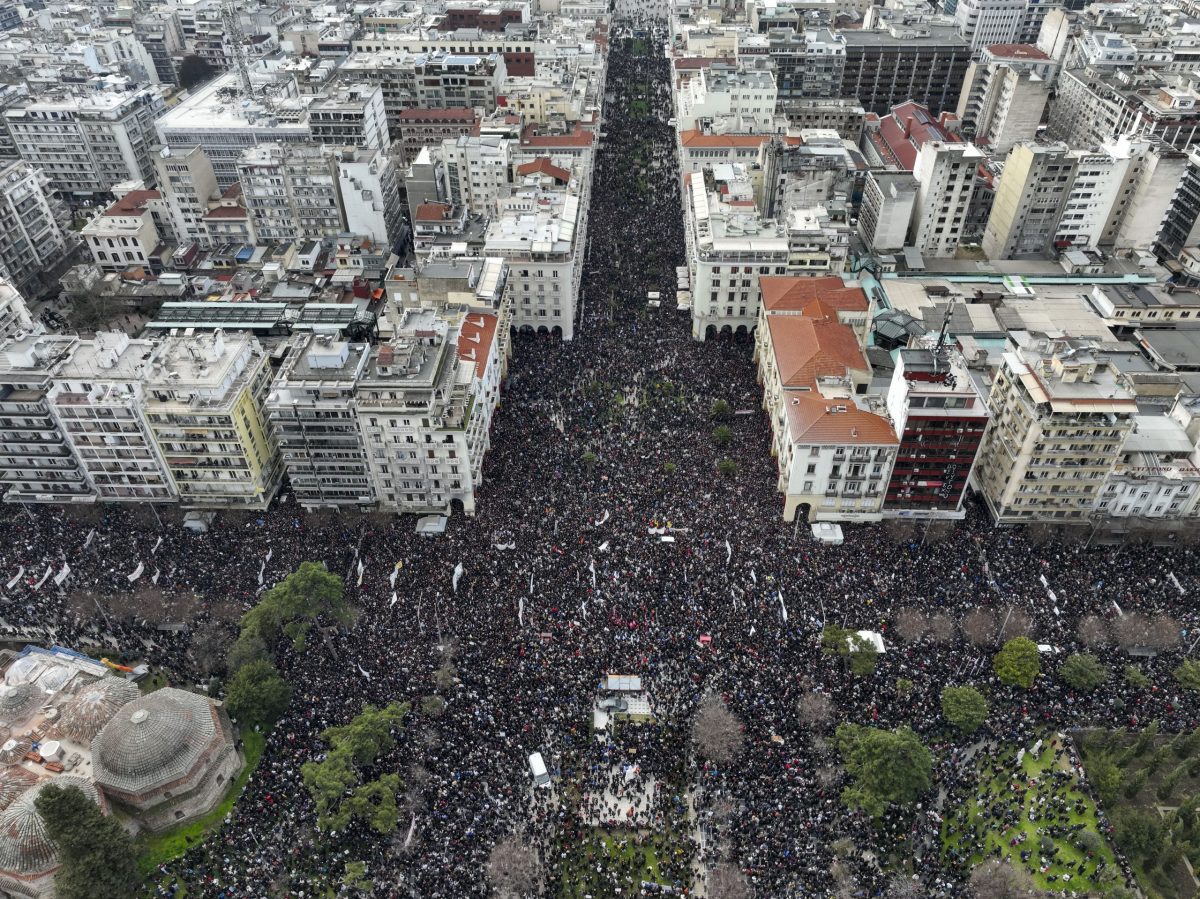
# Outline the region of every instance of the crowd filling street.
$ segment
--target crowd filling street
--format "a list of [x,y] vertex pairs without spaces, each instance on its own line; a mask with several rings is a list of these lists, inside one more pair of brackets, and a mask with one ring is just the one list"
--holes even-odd
[[[233,641],[237,616],[216,614],[217,607],[251,608],[261,589],[311,559],[345,576],[355,621],[275,660],[294,690],[289,711],[271,732],[264,757],[222,831],[159,873],[164,896],[185,884],[188,897],[323,896],[338,892],[347,861],[365,861],[375,896],[457,899],[488,894],[487,859],[496,842],[512,834],[539,853],[546,895],[570,887],[560,861],[598,825],[623,840],[670,830],[678,851],[659,865],[680,888],[703,883],[703,869],[718,857],[736,863],[761,897],[822,896],[832,892],[835,844],[850,840],[843,865],[864,895],[888,895],[886,860],[911,845],[926,895],[959,895],[962,874],[941,859],[935,816],[911,808],[875,823],[838,801],[843,783],[827,730],[838,721],[885,727],[907,724],[928,741],[938,758],[933,796],[954,788],[974,738],[950,738],[937,699],[945,685],[976,683],[992,698],[989,738],[1026,745],[1051,732],[1089,724],[1135,726],[1157,718],[1168,733],[1200,724],[1200,704],[1169,676],[1194,638],[1200,559],[1186,548],[1069,546],[993,526],[979,507],[938,539],[899,539],[882,526],[847,527],[843,546],[825,546],[785,521],[748,342],[690,340],[686,313],[645,303],[650,290],[672,298],[684,245],[662,4],[618,11],[611,38],[604,131],[594,173],[580,328],[570,344],[542,335],[518,335],[475,518],[453,516],[443,536],[418,537],[412,518],[303,513],[286,493],[262,516],[222,515],[206,535],[157,525],[135,509],[106,507],[92,521],[58,508],[9,510],[0,520],[0,572],[8,583],[0,615],[9,631],[42,628],[48,642],[83,647],[104,639],[184,686],[206,681],[190,635],[100,614],[77,597],[130,594],[129,573],[141,564],[162,595],[196,596],[190,628],[217,627]],[[1179,646],[1141,664],[1155,689],[1117,685],[1087,695],[1073,693],[1052,675],[1059,654],[1045,656],[1045,675],[1029,690],[1001,686],[991,671],[991,646],[974,644],[958,627],[981,607],[1065,653],[1079,649],[1083,619],[1135,612],[1171,616],[1184,635]],[[384,767],[403,775],[402,821],[392,837],[356,824],[345,833],[322,833],[300,776],[301,765],[323,753],[322,730],[350,720],[366,702],[413,701],[437,691],[448,703],[440,718],[413,713]],[[688,739],[696,704],[709,694],[720,695],[745,726],[745,749],[724,768],[697,761]],[[655,718],[597,739],[591,719],[598,684],[606,672],[637,674],[645,683]],[[889,645],[870,676],[858,676],[822,653],[819,636],[823,623],[880,631]],[[593,896],[648,895],[633,865],[613,864],[589,879]],[[832,699],[832,721],[818,726],[797,714],[800,698],[815,691]],[[730,404],[730,445],[714,446],[711,408],[718,399]],[[541,751],[556,784],[534,790],[526,759]],[[1118,672],[1129,660],[1116,645],[1090,648]],[[39,577],[65,560],[72,570],[61,591]],[[929,624],[904,638],[895,632],[902,612]],[[455,683],[435,688],[435,672],[451,664]],[[714,463],[727,456],[737,469],[719,474]]]

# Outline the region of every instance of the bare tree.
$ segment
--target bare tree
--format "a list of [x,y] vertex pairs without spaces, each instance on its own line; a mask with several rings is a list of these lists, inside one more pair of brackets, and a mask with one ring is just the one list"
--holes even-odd
[[692,731],[692,739],[698,754],[707,760],[719,763],[728,763],[739,755],[745,745],[741,722],[727,707],[718,695],[708,693],[701,702],[694,721]]
[[903,608],[895,615],[895,631],[901,639],[907,642],[916,642],[929,631],[929,623],[924,613],[919,610],[911,608]]
[[929,635],[930,639],[937,643],[945,643],[950,641],[954,638],[955,628],[953,621],[947,616],[943,614],[935,614],[929,620]]
[[1022,899],[1039,895],[1031,875],[1025,870],[1007,862],[989,861],[978,865],[972,870],[969,881],[972,895],[977,899]]
[[709,872],[707,882],[707,895],[713,899],[750,899],[751,893],[749,885],[739,869],[731,863],[724,862],[717,865]]
[[1112,631],[1117,644],[1123,649],[1128,650],[1135,647],[1148,646],[1150,624],[1150,620],[1140,613],[1134,612],[1118,618],[1112,622]]
[[954,529],[954,523],[947,521],[940,520],[930,522],[923,530],[923,540],[926,545],[935,545],[943,542],[952,536]]
[[803,695],[798,702],[798,713],[800,720],[814,730],[821,731],[825,730],[833,719],[835,714],[835,707],[831,698],[827,694],[816,692],[808,692]]
[[1078,629],[1079,640],[1086,646],[1093,647],[1102,645],[1108,642],[1109,637],[1107,625],[1100,616],[1091,615],[1083,618],[1080,622]]
[[924,895],[924,888],[919,879],[897,874],[890,879],[886,895],[891,899],[916,899]]
[[976,609],[963,618],[961,626],[964,634],[970,642],[976,645],[990,645],[995,643],[998,630],[996,617],[994,613],[984,609]]
[[231,643],[230,635],[216,622],[207,622],[196,629],[192,635],[190,651],[201,671],[209,675],[220,673],[226,668],[226,653]]
[[841,781],[841,776],[837,768],[830,766],[823,766],[817,770],[816,775],[817,784],[824,792],[829,792],[835,789]]
[[830,873],[834,882],[834,896],[838,899],[853,899],[857,894],[860,888],[858,879],[849,866],[838,858],[830,865]]
[[889,519],[885,521],[883,526],[885,534],[895,543],[903,543],[911,541],[915,535],[915,525],[911,520],[903,519]]
[[1175,648],[1181,641],[1181,629],[1179,623],[1172,617],[1166,614],[1155,616],[1150,622],[1147,634],[1147,645],[1159,651],[1163,651]]
[[1030,634],[1032,627],[1032,620],[1028,614],[1022,611],[1014,609],[1006,615],[1002,623],[1000,635],[1001,642],[1020,636],[1026,636]]
[[489,855],[487,873],[494,895],[503,899],[514,899],[535,894],[541,884],[537,854],[527,842],[514,835],[510,835],[497,843]]

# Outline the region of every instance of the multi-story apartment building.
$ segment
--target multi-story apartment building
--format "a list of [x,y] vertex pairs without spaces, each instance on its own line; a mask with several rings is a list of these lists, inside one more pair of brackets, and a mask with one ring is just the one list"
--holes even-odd
[[260,144],[244,150],[238,164],[239,179],[247,209],[252,219],[255,234],[263,241],[291,241],[338,235],[344,230],[339,201],[334,159],[337,152],[325,147],[276,144]]
[[995,375],[988,401],[992,420],[979,452],[975,484],[999,524],[1049,520],[1084,521],[1097,506],[1107,479],[1117,463],[1138,411],[1135,397],[1121,384],[1099,352],[1088,346],[1075,346],[1065,341],[1042,341],[1004,354],[1003,363]]
[[881,397],[867,395],[872,375],[860,345],[870,306],[861,286],[844,284],[840,278],[804,278],[766,277],[762,279],[763,300],[755,333],[755,357],[772,431],[772,452],[778,463],[777,489],[784,495],[783,517],[790,522],[799,513],[808,520],[864,521],[879,520],[898,442]]
[[1107,143],[1124,136],[1160,142],[1179,151],[1186,151],[1200,139],[1200,96],[1195,79],[1184,84],[1166,83],[1152,73],[1133,78],[1122,72],[1110,73],[1089,69],[1063,71],[1058,77],[1049,125],[1050,135],[1075,147],[1088,147]]
[[441,156],[449,202],[466,208],[474,215],[488,215],[499,193],[512,184],[512,161],[511,156],[514,140],[494,137],[463,136],[456,139],[443,141],[441,148]]
[[158,83],[172,85],[178,84],[178,76],[175,63],[177,56],[181,54],[183,47],[182,36],[179,29],[178,19],[174,12],[164,10],[153,13],[145,13],[135,18],[133,22],[134,35],[151,58]]
[[1037,136],[1052,87],[1055,65],[1046,54],[1029,44],[1000,44],[982,47],[979,58],[970,64],[959,100],[958,111],[964,135],[986,145],[993,157],[1002,158],[1017,142],[1031,140]]
[[339,204],[343,212],[346,231],[354,235],[368,237],[381,247],[393,248],[404,232],[403,212],[399,178],[395,155],[373,149],[347,149],[337,152],[335,163],[338,181]]
[[8,278],[20,291],[33,294],[41,291],[43,275],[49,275],[66,257],[69,251],[65,231],[60,220],[65,216],[62,206],[48,191],[48,180],[42,171],[20,160],[0,166],[0,277]]
[[263,411],[271,380],[270,357],[248,331],[231,334],[218,330],[213,333],[165,337],[144,381],[146,419],[184,507],[267,508],[280,485],[282,466],[276,449],[272,444]]
[[912,175],[905,173],[870,172],[866,181],[859,210],[858,223],[859,233],[872,252],[879,253],[899,252],[907,243],[909,226],[911,222],[920,184]]
[[164,103],[157,91],[143,88],[134,90],[95,90],[82,94],[48,95],[5,111],[6,122],[20,156],[44,172],[53,190],[81,197],[108,192],[117,184],[127,181],[151,180],[154,173],[150,150],[154,143],[154,119],[164,108]]
[[971,48],[952,26],[917,24],[913,25],[892,25],[882,30],[848,30],[842,33],[845,43],[845,62],[841,84],[834,96],[853,98],[868,112],[884,115],[894,106],[912,100],[928,108],[936,115],[955,108],[972,54]]
[[767,131],[775,114],[778,100],[774,74],[769,70],[748,70],[714,63],[686,82],[678,94],[676,116],[679,130],[706,129],[716,120],[725,120],[735,123],[738,131]]
[[975,186],[976,169],[985,156],[972,144],[929,141],[922,145],[917,154],[913,174],[919,184],[910,234],[910,244],[923,254],[936,257],[953,256],[962,237]]
[[438,53],[416,57],[414,66],[417,88],[417,105],[426,108],[448,108],[463,107],[482,108],[485,114],[495,109],[497,96],[502,94],[506,70],[503,57],[497,54],[483,56],[475,55]]
[[28,306],[20,292],[10,283],[6,281],[0,281],[0,346],[19,333],[26,334],[33,330],[33,321]]
[[1014,147],[1008,155],[985,230],[982,247],[988,259],[1006,259],[1025,254],[1042,254],[1051,250],[1058,228],[1063,206],[1071,190],[1074,178],[1074,161],[1067,145],[1060,142],[1048,144],[1021,143]]
[[1112,519],[1165,521],[1194,518],[1200,513],[1200,469],[1197,465],[1196,441],[1188,432],[1194,432],[1197,410],[1194,396],[1183,395],[1176,400],[1169,414],[1137,415],[1096,503],[1095,514]]
[[196,243],[205,248],[211,247],[211,242],[205,220],[210,206],[219,196],[215,172],[207,154],[199,147],[176,149],[161,146],[153,155],[156,174],[156,180],[166,211],[162,221],[170,230],[168,236],[179,244]]
[[161,270],[161,254],[165,251],[149,204],[162,198],[160,192],[151,190],[134,190],[123,195],[114,203],[99,213],[83,228],[81,233],[88,246],[95,264],[105,271],[117,272],[138,268]]
[[81,341],[53,374],[47,395],[48,403],[73,449],[95,498],[101,501],[175,501],[176,495],[173,482],[143,413],[145,408],[144,377],[156,348],[155,342],[143,339],[133,340],[123,332],[99,332],[93,339]]
[[573,175],[571,185],[562,190],[546,187],[547,179],[533,175],[534,186],[523,183],[508,194],[497,198],[495,216],[489,223],[485,237],[483,255],[505,258],[509,269],[507,289],[513,311],[513,323],[516,327],[532,329],[560,335],[565,340],[572,340],[586,238],[587,197],[579,178]]
[[777,29],[769,32],[766,38],[766,52],[775,69],[775,84],[779,111],[786,114],[796,101],[841,96],[837,90],[843,81],[843,72],[847,59],[847,42],[844,34],[825,29],[808,29],[801,31]]
[[370,344],[339,341],[331,335],[300,335],[275,379],[265,405],[272,432],[272,439],[279,451],[291,491],[300,505],[306,509],[354,507],[373,508],[376,498],[365,446],[354,403],[358,381],[363,377],[371,355]]
[[1184,248],[1200,244],[1200,150],[1190,150],[1186,164],[1157,233],[1155,247],[1161,258],[1175,259]]
[[354,52],[338,68],[338,75],[343,84],[363,86],[378,86],[382,93],[385,115],[392,141],[397,141],[401,139],[400,118],[405,111],[418,110],[418,95],[416,65],[419,55],[402,51],[382,52]]
[[378,85],[350,85],[340,87],[317,98],[308,107],[308,124],[313,141],[330,146],[371,148],[387,151],[391,141],[382,88]]
[[479,115],[469,107],[453,108],[416,108],[406,109],[398,113],[392,135],[400,142],[402,164],[409,164],[415,160],[424,147],[440,147],[443,142],[472,134],[479,125]]
[[50,379],[58,365],[73,352],[79,341],[78,336],[30,334],[15,337],[0,348],[0,488],[4,502],[37,503],[87,503],[95,500],[91,487],[51,405],[49,397]]
[[993,44],[1009,44],[1017,40],[1022,30],[1027,0],[958,0],[954,13],[956,25],[973,50]]
[[353,41],[353,52],[406,52],[414,54],[456,53],[474,55],[501,55],[507,72],[520,77],[536,75],[536,55],[539,50],[552,54],[557,51],[579,54],[583,51],[578,39],[559,34],[549,34],[540,38],[542,27],[536,23],[509,23],[500,32],[469,28],[447,30],[416,28],[365,32]]
[[987,404],[972,380],[962,355],[944,336],[919,339],[916,345],[900,349],[887,399],[888,415],[900,439],[886,493],[885,512],[926,517],[959,518],[966,516],[963,506],[969,481],[988,420]]

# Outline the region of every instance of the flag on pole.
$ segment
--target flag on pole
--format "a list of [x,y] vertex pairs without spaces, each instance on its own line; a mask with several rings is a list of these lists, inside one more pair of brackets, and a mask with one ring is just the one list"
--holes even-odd
[[402,562],[397,561],[394,565],[393,570],[389,577],[389,583],[390,587],[394,588]]
[[534,591],[534,576],[532,572],[530,573],[529,592],[531,596]]
[[85,549],[90,546],[94,537],[97,531],[93,528],[89,532],[87,536],[83,545]]
[[160,576],[160,572],[158,568],[156,568],[151,580],[154,585],[157,585]]
[[390,607],[394,606],[398,600],[397,594],[393,591],[389,606]]
[[751,574],[752,581],[753,581],[756,586],[758,582],[756,572],[752,569]]
[[68,563],[64,562],[62,567],[58,573],[54,577],[55,585],[61,587],[71,572],[71,569]]
[[732,549],[729,540],[725,540],[725,544],[727,551],[727,565],[730,563],[732,555]]
[[605,510],[602,516],[598,520],[594,522],[594,526],[600,526],[609,520],[610,516],[610,512],[607,510]]
[[452,586],[456,594],[459,582],[464,572],[463,564],[462,566],[461,560],[456,566],[453,573]]
[[778,598],[781,608],[783,622],[787,624],[788,618],[788,612],[784,603],[784,597],[782,591],[779,591]]
[[593,558],[590,563],[589,569],[591,574],[593,589],[596,589],[597,583],[597,578],[594,560]]
[[260,564],[260,570],[258,574],[258,583],[260,586],[264,584],[265,561]]
[[127,575],[127,580],[131,583],[136,582],[142,575],[144,571],[144,564],[140,562],[131,574]]
[[361,586],[363,578],[365,567],[363,563],[360,558],[357,564],[357,586]]
[[157,540],[153,547],[151,552],[152,556],[155,555],[162,542],[163,538],[160,536]]
[[610,542],[606,540],[600,545],[599,550],[601,552],[605,552],[608,550]]
[[11,580],[7,583],[6,588],[11,589],[19,582],[23,575],[25,570],[23,566],[20,566],[18,571]]
[[269,563],[273,555],[273,547],[269,549],[265,559],[266,562]]
[[360,673],[365,678],[369,681],[372,679],[370,675],[359,663],[357,666]]
[[524,598],[519,596],[518,613],[519,622],[523,627],[524,621]]

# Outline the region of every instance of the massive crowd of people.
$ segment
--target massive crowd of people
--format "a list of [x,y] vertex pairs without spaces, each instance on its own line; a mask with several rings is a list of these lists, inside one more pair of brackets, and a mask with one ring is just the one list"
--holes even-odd
[[[419,538],[408,518],[305,516],[286,494],[262,517],[225,515],[204,536],[156,526],[136,510],[105,508],[96,524],[51,507],[0,518],[0,587],[9,582],[0,614],[8,629],[43,628],[47,640],[71,646],[103,639],[189,683],[201,678],[190,636],[91,613],[79,595],[128,594],[137,564],[164,594],[196,594],[195,633],[221,603],[249,609],[261,589],[310,559],[345,574],[356,622],[299,652],[283,647],[276,662],[295,690],[289,711],[271,733],[263,760],[221,832],[160,872],[164,896],[186,883],[188,897],[322,896],[341,891],[346,862],[365,861],[375,896],[457,899],[488,894],[487,861],[494,844],[511,834],[538,851],[548,894],[571,840],[593,840],[597,820],[618,834],[633,803],[633,824],[672,830],[678,841],[673,888],[719,856],[737,863],[760,897],[823,896],[831,892],[834,845],[850,840],[844,863],[863,895],[887,895],[889,852],[911,840],[927,895],[953,895],[958,874],[942,866],[927,815],[894,813],[877,825],[841,806],[836,758],[826,735],[796,713],[800,698],[816,690],[832,698],[834,719],[881,726],[908,724],[934,744],[938,779],[955,777],[966,741],[952,744],[937,709],[944,685],[977,682],[991,691],[991,732],[997,739],[1031,741],[1050,727],[1159,720],[1166,731],[1196,726],[1200,705],[1168,676],[1179,651],[1145,663],[1155,690],[1120,685],[1082,696],[1047,675],[1028,691],[1000,686],[992,676],[989,650],[942,632],[908,642],[893,639],[896,614],[911,608],[957,622],[977,607],[1020,610],[1039,640],[1070,651],[1081,617],[1120,608],[1168,613],[1189,633],[1196,628],[1200,562],[1189,550],[1079,550],[994,528],[977,509],[940,540],[898,542],[880,527],[848,527],[844,546],[825,546],[785,521],[748,344],[729,341],[692,342],[686,313],[645,303],[649,290],[672,298],[684,248],[668,62],[663,56],[665,3],[638,6],[621,0],[611,38],[603,141],[595,165],[580,326],[573,342],[519,335],[475,518],[454,517],[440,538]],[[437,691],[448,704],[440,717],[414,713],[384,765],[404,776],[401,825],[391,837],[355,823],[346,833],[319,833],[299,768],[323,753],[322,729],[351,719],[365,702],[418,701]],[[605,671],[641,675],[657,720],[598,739],[592,731],[592,704]],[[725,767],[697,761],[688,744],[691,715],[707,693],[721,696],[745,726],[745,750]],[[818,637],[823,622],[882,631],[889,645],[872,675],[859,677],[822,654]],[[615,865],[587,878],[594,896],[643,895],[634,865]],[[533,789],[526,759],[541,751],[557,783],[551,791]],[[731,444],[714,446],[713,401],[730,403]],[[62,590],[37,580],[64,561],[72,568]],[[613,778],[618,765],[634,764],[634,787]],[[1115,668],[1125,661],[1114,646],[1095,649]],[[437,687],[434,673],[449,666],[455,681]],[[737,463],[733,474],[716,472],[720,456]]]

